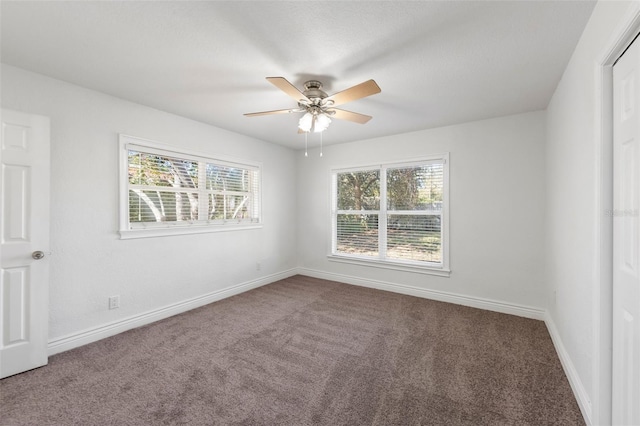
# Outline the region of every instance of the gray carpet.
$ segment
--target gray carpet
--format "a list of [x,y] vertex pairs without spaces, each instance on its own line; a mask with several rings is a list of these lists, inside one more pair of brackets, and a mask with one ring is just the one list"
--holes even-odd
[[145,425],[168,424],[219,425],[567,425],[585,424],[543,322],[312,278],[296,276],[50,358],[49,366],[0,380],[0,425]]

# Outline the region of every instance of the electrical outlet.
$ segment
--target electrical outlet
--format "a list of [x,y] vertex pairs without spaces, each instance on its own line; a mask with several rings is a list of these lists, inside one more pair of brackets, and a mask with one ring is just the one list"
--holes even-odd
[[259,271],[261,270],[261,264],[260,262],[256,262],[256,270]]
[[118,295],[114,296],[109,297],[109,310],[115,309],[119,308],[120,304],[120,296]]

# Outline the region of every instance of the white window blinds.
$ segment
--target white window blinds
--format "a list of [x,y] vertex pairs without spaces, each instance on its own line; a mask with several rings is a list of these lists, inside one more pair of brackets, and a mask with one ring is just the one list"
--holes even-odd
[[139,144],[131,141],[132,137],[121,137],[126,159],[126,218],[124,226],[125,230],[171,227],[215,226],[255,224],[260,222],[260,171],[258,166],[231,162]]
[[441,267],[445,264],[444,212],[446,208],[447,156],[408,163],[383,165],[370,169],[336,170],[333,174],[333,235],[332,254],[388,262],[394,262]]

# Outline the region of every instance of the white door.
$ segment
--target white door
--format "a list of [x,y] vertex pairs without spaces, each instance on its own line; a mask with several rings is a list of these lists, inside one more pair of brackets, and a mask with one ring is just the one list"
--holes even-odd
[[613,397],[612,404],[614,425],[640,425],[640,214],[639,210],[640,186],[640,41],[635,41],[614,66],[614,196],[613,225],[614,238],[613,275]]
[[0,277],[0,378],[15,374],[47,364],[49,244],[49,149],[49,118],[26,114],[2,109],[0,119]]

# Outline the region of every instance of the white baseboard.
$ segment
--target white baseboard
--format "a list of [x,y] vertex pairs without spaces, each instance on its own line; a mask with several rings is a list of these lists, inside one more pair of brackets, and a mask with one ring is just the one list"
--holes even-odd
[[48,341],[48,351],[49,356],[91,343],[117,334],[132,329],[194,309],[225,298],[233,296],[244,292],[298,274],[295,268],[232,286],[203,295],[120,320]]
[[587,426],[593,425],[592,414],[592,406],[590,398],[564,345],[552,317],[546,311],[544,320],[561,363],[583,416]]
[[461,305],[528,318],[540,320],[545,320],[545,311],[544,309],[509,303],[482,298],[435,290],[431,290],[417,287],[351,276],[304,268],[298,268],[297,272],[302,275],[318,278],[341,282],[354,285],[372,288],[429,299]]

